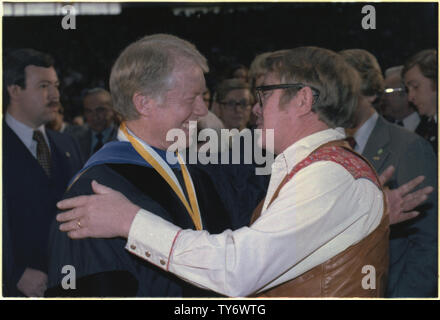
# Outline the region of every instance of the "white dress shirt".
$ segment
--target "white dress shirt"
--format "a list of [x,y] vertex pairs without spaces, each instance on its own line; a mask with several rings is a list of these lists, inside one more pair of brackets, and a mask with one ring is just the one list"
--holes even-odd
[[329,259],[364,238],[378,226],[382,217],[383,205],[382,193],[369,179],[354,179],[352,175],[339,164],[329,161],[316,162],[299,171],[281,190],[276,200],[267,209],[267,205],[278,186],[291,169],[319,146],[327,142],[345,138],[343,130],[328,129],[314,134],[300,140],[289,147],[275,159],[266,199],[260,218],[249,227],[244,227],[234,231],[228,230],[214,236],[205,231],[184,230],[143,209],[138,212],[133,221],[129,234],[126,249],[161,268],[173,273],[189,282],[204,288],[208,288],[228,296],[244,296],[265,290],[294,278]]
[[33,138],[34,130],[39,130],[41,131],[48,146],[50,153],[50,146],[48,138],[45,131],[45,126],[43,125],[36,129],[34,129],[17,120],[11,115],[8,113],[6,113],[5,120],[6,123],[11,129],[19,138],[35,158],[37,158],[37,142]]
[[377,112],[374,112],[370,117],[356,132],[353,136],[356,142],[356,146],[355,146],[354,150],[360,154],[362,154],[364,150],[367,143],[368,139],[372,132],[375,126],[379,116]]
[[403,127],[413,132],[415,131],[421,120],[419,114],[416,112],[414,112],[412,113],[403,119],[402,118]]

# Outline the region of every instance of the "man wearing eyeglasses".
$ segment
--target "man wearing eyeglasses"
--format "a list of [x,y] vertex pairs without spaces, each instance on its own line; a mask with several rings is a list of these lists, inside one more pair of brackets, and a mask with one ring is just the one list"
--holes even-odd
[[381,108],[383,112],[383,116],[397,124],[413,132],[415,131],[420,122],[420,117],[412,104],[408,100],[407,96],[401,76],[401,72],[404,66],[396,66],[387,69],[385,72],[385,89],[382,95],[381,102]]
[[216,103],[219,103],[220,117],[227,129],[237,129],[240,131],[246,128],[250,118],[251,110],[253,104],[251,91],[248,83],[240,79],[227,79],[220,83],[216,91]]
[[86,160],[106,143],[115,140],[117,135],[117,129],[114,123],[115,115],[112,104],[112,99],[110,93],[106,90],[102,88],[95,88],[87,91],[84,96],[83,100],[84,114],[88,128],[88,129],[77,132],[76,136],[80,144],[81,150]]
[[[228,230],[218,234],[182,229],[131,203],[121,194],[94,182],[94,190],[100,195],[68,199],[59,204],[61,209],[76,208],[60,215],[61,229],[69,232],[70,238],[99,237],[123,237],[128,239],[126,247],[128,251],[159,267],[203,288],[208,288],[228,296],[257,296],[317,297],[326,296],[351,297],[355,296],[376,297],[383,295],[388,263],[388,223],[380,183],[373,170],[365,161],[353,152],[343,140],[345,136],[342,128],[350,125],[352,112],[356,106],[360,82],[357,73],[337,54],[329,50],[312,47],[304,47],[274,53],[267,60],[268,71],[262,86],[257,88],[259,100],[253,109],[258,118],[258,125],[263,131],[274,130],[274,144],[270,145],[263,134],[260,142],[262,146],[278,155],[275,161],[266,197],[254,212],[252,224],[234,231]],[[81,220],[81,228],[77,227],[77,220]]]

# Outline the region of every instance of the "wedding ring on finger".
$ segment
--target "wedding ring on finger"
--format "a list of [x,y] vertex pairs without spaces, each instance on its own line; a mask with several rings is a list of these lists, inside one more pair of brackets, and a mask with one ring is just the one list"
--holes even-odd
[[81,227],[81,223],[79,219],[77,222],[78,229],[82,228]]

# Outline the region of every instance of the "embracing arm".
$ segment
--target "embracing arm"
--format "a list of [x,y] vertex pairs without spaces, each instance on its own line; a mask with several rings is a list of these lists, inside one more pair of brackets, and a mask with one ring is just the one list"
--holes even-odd
[[[351,244],[344,241],[331,242],[330,248],[326,246],[331,240],[348,230],[353,243],[361,239],[379,223],[380,216],[369,216],[370,206],[375,205],[374,212],[382,212],[382,198],[378,190],[368,181],[353,182],[352,176],[337,164],[317,163],[302,170],[285,186],[272,206],[250,227],[245,227],[235,231],[227,230],[220,234],[212,235],[204,231],[182,230],[160,218],[131,204],[121,195],[108,188],[94,183],[93,188],[97,195],[66,200],[59,204],[63,209],[76,208],[58,216],[58,221],[67,221],[60,227],[74,238],[95,236],[106,237],[123,236],[128,238],[127,249],[163,269],[174,273],[185,280],[230,296],[244,296],[277,284],[276,281],[286,281],[325,261]],[[369,201],[362,201],[362,208],[358,210],[360,193]],[[77,225],[77,220],[81,220],[81,229]],[[311,254],[323,247],[319,254]],[[106,222],[101,221],[105,211]],[[351,192],[357,193],[350,196],[346,196]],[[323,198],[324,202],[316,201]],[[352,188],[355,182],[356,188]]]

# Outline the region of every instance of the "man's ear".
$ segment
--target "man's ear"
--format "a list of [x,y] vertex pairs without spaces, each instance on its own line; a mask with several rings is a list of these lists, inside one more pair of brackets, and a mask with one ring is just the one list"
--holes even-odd
[[12,100],[16,99],[20,92],[21,92],[22,88],[18,85],[14,84],[15,85],[11,85],[7,86],[7,90],[10,98],[10,100]]
[[295,112],[300,116],[308,114],[312,111],[312,107],[314,99],[313,93],[310,87],[304,87],[298,91],[294,100],[296,100],[296,107]]
[[145,116],[149,116],[155,103],[154,100],[146,96],[142,93],[138,92],[135,92],[132,99],[133,104],[140,115]]

